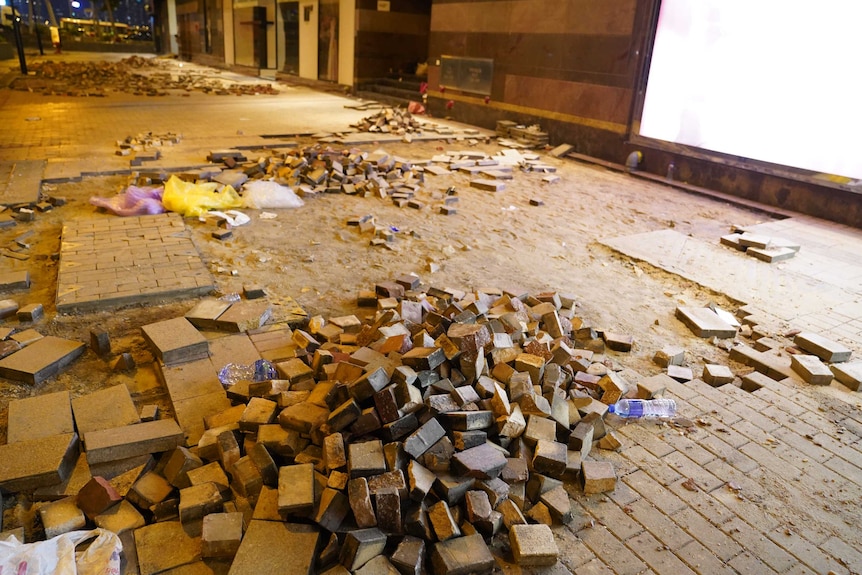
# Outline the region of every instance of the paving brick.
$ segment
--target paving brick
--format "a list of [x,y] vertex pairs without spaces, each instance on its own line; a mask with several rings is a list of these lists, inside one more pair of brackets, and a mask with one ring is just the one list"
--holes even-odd
[[186,313],[184,317],[197,328],[207,330],[216,330],[216,321],[232,304],[228,302],[212,298],[206,298],[201,300],[190,310]]
[[186,319],[181,317],[145,325],[141,328],[144,338],[151,348],[155,356],[168,366],[175,365],[208,357],[209,353],[209,347],[206,338]]
[[151,471],[143,474],[132,486],[126,496],[128,500],[136,505],[139,509],[149,509],[153,506],[165,500],[173,492],[173,487],[161,476]]
[[138,563],[141,574],[146,575],[158,573],[197,561],[201,558],[201,545],[200,538],[189,536],[179,521],[166,521],[156,523],[139,528],[134,531],[135,546],[137,550]]
[[240,575],[281,572],[312,575],[320,536],[319,530],[315,526],[290,523],[282,523],[256,520],[251,521],[234,560],[230,571],[232,575]]
[[736,334],[736,329],[722,320],[715,312],[708,308],[702,308],[682,306],[676,308],[675,316],[681,321],[697,336],[703,338],[717,337],[722,338],[733,338]]
[[556,564],[559,551],[551,529],[545,525],[513,525],[509,532],[509,537],[513,555],[516,564],[524,566],[547,566]]
[[467,536],[455,538],[435,544],[432,550],[431,558],[432,572],[436,575],[461,575],[490,573],[496,563],[481,535],[475,534]]
[[272,307],[270,303],[265,301],[249,301],[243,300],[232,305],[215,320],[215,326],[218,330],[236,333],[244,332],[259,328],[265,324],[272,316]]
[[68,478],[74,468],[78,453],[78,437],[74,432],[32,440],[26,440],[0,446],[0,460],[3,464],[0,468],[0,490],[14,492],[58,484]]
[[666,514],[672,514],[686,507],[686,504],[670,490],[660,485],[643,470],[638,470],[622,478],[623,481],[658,508],[663,510]]
[[858,391],[862,385],[862,360],[850,363],[844,363],[830,366],[831,371],[836,379],[853,391]]
[[601,493],[611,491],[615,488],[617,478],[612,462],[588,461],[582,461],[581,474],[583,490],[585,494]]
[[386,463],[383,451],[382,441],[378,440],[373,440],[360,443],[353,443],[349,445],[348,452],[349,453],[348,460],[349,473],[352,478],[361,477],[365,477],[382,473],[386,471]]
[[454,472],[464,475],[481,479],[487,479],[497,477],[506,465],[506,457],[500,450],[487,443],[455,454],[452,458],[452,468]]
[[94,517],[94,522],[97,527],[111,531],[119,535],[127,531],[130,532],[143,526],[147,523],[141,514],[132,504],[124,500]]
[[792,355],[790,358],[792,369],[807,383],[814,385],[829,385],[833,378],[832,371],[820,361],[818,357],[814,355]]
[[151,453],[156,453],[170,450],[180,445],[184,439],[182,431],[174,420],[167,419],[89,432],[85,437],[87,459],[90,464],[103,463],[109,461],[114,461]]
[[383,551],[387,542],[387,536],[380,530],[376,528],[366,528],[368,529],[353,530],[347,534],[340,553],[339,562],[349,570],[354,571],[360,568],[373,558],[379,556]]
[[794,344],[804,350],[820,358],[823,362],[836,363],[848,361],[851,357],[852,351],[848,348],[821,335],[810,332],[801,332],[794,337]]
[[75,497],[68,497],[39,508],[39,515],[45,531],[46,538],[51,539],[59,535],[84,528],[87,520],[82,510],[77,507]]
[[90,479],[81,489],[78,493],[75,500],[76,504],[87,517],[88,519],[92,520],[112,506],[117,504],[122,498],[115,488],[110,484],[108,480],[99,476]]
[[0,376],[30,384],[38,384],[58,374],[82,354],[85,348],[82,343],[51,336],[47,336],[0,360]]
[[99,390],[73,399],[71,404],[74,413],[76,425],[80,433],[84,436],[91,432],[134,424],[140,421],[139,415],[126,385],[117,385],[108,388]]
[[222,511],[224,501],[219,490],[218,486],[212,483],[204,483],[179,490],[180,499],[178,509],[180,521],[185,524],[200,520],[205,516],[213,513],[217,513]]
[[231,513],[215,513],[207,515],[203,519],[201,541],[202,557],[219,558],[233,558],[238,550],[242,539],[243,531],[243,514],[238,512]]
[[284,515],[296,515],[300,516],[307,515],[312,512],[315,504],[314,481],[314,466],[308,463],[284,466],[279,469],[278,505],[280,513]]
[[9,402],[8,411],[7,443],[14,443],[20,441],[35,440],[57,435],[72,433],[75,429],[72,416],[69,391],[62,391],[16,400]]

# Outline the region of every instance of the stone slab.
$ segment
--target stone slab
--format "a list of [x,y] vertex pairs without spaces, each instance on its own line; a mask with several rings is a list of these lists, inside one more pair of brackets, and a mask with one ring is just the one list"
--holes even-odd
[[47,165],[47,160],[21,160],[13,163],[6,179],[5,185],[0,186],[0,205],[33,204],[39,202],[42,179]]
[[134,530],[134,537],[137,553],[140,575],[151,575],[200,560],[201,556],[201,544],[200,537],[190,536],[184,529],[182,524],[177,521],[166,521],[154,523]]
[[259,328],[265,324],[272,316],[272,305],[265,301],[242,301],[235,303],[216,320],[216,329],[229,332],[243,332]]
[[62,391],[13,401],[9,402],[8,413],[7,443],[15,443],[20,441],[35,440],[57,435],[73,433],[75,429],[72,414],[69,391]]
[[259,575],[265,573],[289,573],[293,575],[311,575],[314,571],[314,566],[320,534],[319,530],[314,526],[302,524],[252,520],[249,525],[228,575]]
[[167,389],[172,401],[176,402],[195,397],[210,394],[223,389],[217,377],[217,370],[208,357],[174,366],[169,366],[157,364],[158,375]]
[[86,346],[82,343],[51,336],[47,336],[0,360],[0,376],[17,381],[33,384],[38,384],[53,376],[57,375],[84,352]]
[[86,448],[87,460],[90,465],[148,454],[163,452],[180,446],[184,440],[183,432],[174,419],[164,419],[144,423],[90,432],[84,438]]
[[35,440],[29,440],[0,446],[0,491],[11,492],[34,489],[60,483],[68,477],[75,465],[78,454],[78,436],[74,432]]
[[435,544],[432,553],[431,560],[433,568],[433,573],[451,575],[466,575],[490,573],[495,565],[495,560],[481,534],[476,534],[455,538]]
[[121,384],[78,397],[72,400],[72,407],[78,432],[83,436],[94,431],[130,425],[140,422],[139,414],[135,406],[130,393],[126,385]]
[[146,325],[141,328],[144,338],[150,346],[156,357],[169,366],[196,360],[208,357],[209,352],[208,341],[186,318],[181,317]]
[[261,357],[257,349],[249,337],[245,334],[235,334],[227,336],[213,339],[209,341],[210,356],[210,360],[215,369],[219,370],[228,363],[232,363],[242,365],[252,364]]
[[227,302],[216,299],[207,298],[202,300],[183,316],[190,322],[199,329],[208,330],[216,330],[216,321],[227,309],[231,307],[231,302]]

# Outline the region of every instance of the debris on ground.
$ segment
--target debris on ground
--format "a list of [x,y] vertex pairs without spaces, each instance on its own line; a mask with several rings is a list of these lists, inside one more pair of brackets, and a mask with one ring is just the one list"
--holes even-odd
[[747,231],[743,228],[734,226],[732,233],[721,237],[720,244],[738,250],[767,263],[773,263],[793,258],[800,249],[800,244],[783,238],[774,237]]
[[38,62],[29,66],[30,75],[13,81],[10,88],[49,95],[58,95],[88,97],[104,97],[113,92],[151,96],[184,95],[194,92],[217,95],[275,95],[279,91],[269,83],[242,83],[213,78],[207,75],[184,71],[173,64],[162,59],[132,56],[116,62]]

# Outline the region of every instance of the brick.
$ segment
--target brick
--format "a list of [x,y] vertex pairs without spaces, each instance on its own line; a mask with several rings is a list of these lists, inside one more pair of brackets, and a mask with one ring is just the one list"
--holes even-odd
[[305,401],[287,407],[280,412],[278,416],[278,422],[285,428],[294,430],[307,435],[311,433],[327,422],[330,413],[328,409]]
[[178,509],[180,521],[185,524],[199,520],[211,513],[216,513],[221,511],[223,507],[223,500],[217,485],[210,483],[202,483],[202,484],[189,487],[180,490],[180,500]]
[[94,517],[94,522],[97,527],[111,531],[119,535],[146,525],[146,521],[139,511],[130,503],[126,500],[122,500],[117,504]]
[[820,361],[818,357],[814,355],[802,355],[796,354],[790,356],[791,366],[794,371],[807,383],[814,385],[829,385],[833,378],[832,371]]
[[230,513],[215,513],[207,515],[203,519],[201,539],[201,556],[207,558],[233,558],[239,549],[243,533],[243,514],[238,512]]
[[444,541],[461,535],[461,531],[454,519],[449,506],[445,501],[440,501],[428,507],[428,519],[431,524],[436,538],[440,541]]
[[234,559],[230,571],[231,575],[258,575],[262,573],[289,573],[299,575],[313,575],[320,534],[319,529],[311,525],[253,520],[250,524]]
[[498,192],[504,191],[506,187],[503,182],[492,179],[482,178],[470,181],[470,187],[485,191]]
[[603,390],[601,401],[609,405],[615,403],[626,394],[631,386],[622,375],[610,371],[600,379],[597,386]]
[[243,414],[238,423],[241,431],[252,433],[256,433],[259,426],[271,423],[275,420],[277,408],[277,403],[273,401],[258,397],[253,397],[249,401]]
[[382,441],[378,440],[365,441],[367,442],[349,444],[348,450],[348,467],[351,478],[361,477],[365,477],[382,473],[386,471],[386,463],[383,451]]
[[565,474],[567,467],[567,448],[565,444],[560,443],[543,439],[538,441],[534,451],[534,455],[532,461],[532,467],[536,472],[559,478]]
[[374,558],[382,554],[387,542],[387,536],[379,529],[373,528],[348,531],[339,556],[339,562],[350,571],[354,571],[360,568]]
[[505,456],[500,449],[493,447],[489,442],[458,453],[452,457],[451,464],[454,472],[480,479],[487,479],[497,477],[506,465],[507,461]]
[[796,346],[818,357],[824,362],[833,363],[847,362],[851,356],[851,350],[844,346],[818,334],[807,332],[803,332],[796,335],[793,341]]
[[850,363],[845,363],[829,366],[835,378],[841,383],[854,391],[858,391],[862,385],[862,361],[857,361]]
[[755,247],[749,247],[745,250],[748,255],[765,262],[772,263],[789,259],[795,256],[797,250],[787,247],[780,247],[776,246],[774,247],[761,248]]
[[695,378],[691,369],[691,368],[673,365],[669,365],[667,368],[667,376],[672,379],[678,382],[683,383],[690,381]]
[[21,441],[36,440],[52,436],[72,433],[75,429],[72,419],[72,414],[70,402],[70,395],[68,391],[62,391],[16,400],[9,402],[8,411],[7,444]]
[[263,486],[263,478],[259,469],[250,457],[246,455],[236,460],[232,466],[228,468],[232,478],[231,484],[234,490],[254,504]]
[[141,328],[144,337],[154,353],[165,365],[170,366],[208,357],[209,347],[206,339],[186,318],[176,318],[146,325]]
[[327,488],[322,491],[318,509],[314,519],[319,525],[330,532],[334,532],[338,531],[351,509],[347,496],[343,493],[335,489]]
[[182,431],[173,419],[166,419],[149,422],[89,432],[85,436],[86,453],[88,462],[93,464],[119,460],[146,454],[166,451],[178,447],[185,439]]
[[431,418],[414,432],[409,435],[404,441],[404,451],[416,460],[423,454],[433,445],[445,436],[445,431],[436,418]]
[[412,536],[406,536],[401,541],[391,556],[390,561],[402,575],[421,575],[424,571],[425,549],[425,543],[422,539]]
[[353,512],[356,523],[361,528],[369,528],[377,525],[377,520],[375,511],[372,505],[371,497],[367,479],[363,477],[359,477],[348,482],[348,492],[349,504]]
[[44,310],[42,304],[38,303],[29,304],[19,309],[17,313],[17,318],[19,322],[36,322],[43,318],[44,314]]
[[403,528],[401,510],[401,497],[398,489],[392,487],[382,489],[376,491],[375,498],[377,512],[378,526],[383,532],[393,534],[399,534],[403,533]]
[[173,491],[173,487],[161,476],[151,471],[142,475],[131,487],[126,496],[127,500],[133,503],[140,509],[149,509],[155,505],[167,499]]
[[26,440],[0,446],[0,460],[3,464],[0,468],[0,490],[14,492],[59,484],[70,476],[78,456],[78,437],[74,432],[31,440]]
[[184,316],[192,325],[200,329],[211,330],[216,330],[216,321],[232,304],[228,302],[216,299],[208,298],[203,299],[190,310]]
[[595,493],[602,493],[614,490],[617,478],[612,462],[588,461],[582,461],[581,475],[584,492],[588,494]]
[[97,516],[123,499],[109,481],[102,477],[97,476],[90,479],[81,489],[78,493],[75,500],[77,505],[84,513],[88,519],[92,520]]
[[509,539],[515,563],[522,566],[547,566],[554,565],[557,561],[559,550],[550,527],[546,525],[532,525],[516,524],[509,530]]
[[308,463],[283,466],[279,470],[278,495],[278,504],[279,512],[286,516],[294,515],[303,516],[310,514],[313,510],[315,502],[314,477],[314,466]]
[[75,497],[68,497],[46,505],[39,509],[39,513],[45,532],[46,538],[51,539],[59,535],[84,528],[86,524],[86,517],[82,511],[76,504]]
[[728,366],[712,364],[705,364],[702,375],[702,380],[712,386],[717,387],[728,384],[733,382],[735,376]]
[[675,315],[681,321],[697,336],[703,338],[717,337],[722,339],[727,338],[733,338],[736,334],[736,329],[719,318],[715,312],[708,308],[702,308],[681,306],[676,309]]
[[480,533],[462,537],[459,537],[436,543],[432,551],[431,557],[432,573],[436,575],[467,575],[474,574],[479,575],[491,572],[495,564],[494,558]]

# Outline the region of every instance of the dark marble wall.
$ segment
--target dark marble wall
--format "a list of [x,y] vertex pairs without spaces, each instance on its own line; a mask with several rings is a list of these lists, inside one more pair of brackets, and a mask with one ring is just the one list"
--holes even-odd
[[415,72],[416,64],[427,61],[428,53],[431,7],[431,0],[390,0],[390,12],[377,11],[377,0],[357,0],[356,9],[355,77],[358,82],[396,74],[411,74]]

